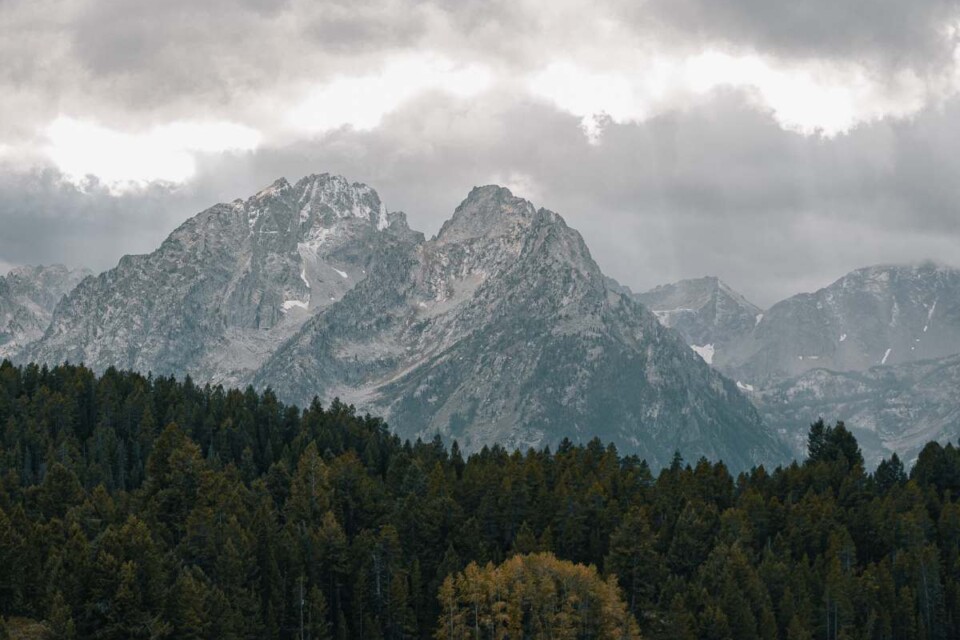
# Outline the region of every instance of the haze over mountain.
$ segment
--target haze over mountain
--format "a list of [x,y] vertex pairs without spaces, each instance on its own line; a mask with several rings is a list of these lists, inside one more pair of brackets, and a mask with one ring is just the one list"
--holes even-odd
[[718,353],[722,359],[726,353],[726,345],[751,331],[762,317],[761,310],[716,277],[706,277],[698,279],[690,279],[658,287],[648,292],[636,295],[636,299],[651,309],[663,324],[678,331],[684,338],[708,363],[714,363]]
[[677,333],[661,326],[643,305],[607,282],[580,236],[557,215],[496,186],[475,188],[431,241],[410,230],[402,213],[389,213],[371,188],[326,174],[309,176],[292,185],[282,179],[249,199],[212,207],[185,222],[152,254],[124,257],[116,268],[86,280],[58,305],[44,337],[21,353],[19,359],[42,362],[83,361],[98,370],[113,366],[164,374],[191,375],[197,381],[273,388],[282,399],[306,404],[316,395],[327,402],[335,396],[384,415],[401,435],[455,437],[470,450],[497,443],[510,447],[553,445],[565,436],[579,442],[598,436],[657,464],[666,464],[678,448],[690,460],[702,455],[725,460],[734,468],[783,461],[786,452],[736,386],[691,352]]
[[763,380],[790,377],[819,367],[839,371],[861,371],[875,365],[911,362],[960,352],[960,270],[928,263],[916,266],[879,266],[856,270],[815,293],[797,295],[778,303],[766,311],[754,330],[738,339],[726,356],[725,367],[746,380]]
[[[932,263],[914,265],[880,266],[858,269],[817,292],[797,294],[756,315],[755,326],[710,324],[710,308],[696,307],[697,295],[673,296],[676,306],[696,309],[658,314],[665,323],[681,319],[684,327],[715,326],[714,334],[682,330],[689,345],[702,354],[704,339],[709,336],[713,366],[735,379],[756,403],[768,425],[780,432],[798,454],[805,449],[805,426],[819,417],[845,420],[857,434],[869,462],[875,463],[894,450],[909,460],[929,439],[950,439],[960,435],[957,408],[960,404],[960,377],[954,355],[960,353],[960,270]],[[659,288],[639,298],[656,301],[657,292],[697,290],[685,282]]]
[[0,277],[0,358],[12,355],[25,345],[41,337],[49,324],[55,307],[62,297],[92,272],[86,269],[73,270],[61,265],[19,267]]

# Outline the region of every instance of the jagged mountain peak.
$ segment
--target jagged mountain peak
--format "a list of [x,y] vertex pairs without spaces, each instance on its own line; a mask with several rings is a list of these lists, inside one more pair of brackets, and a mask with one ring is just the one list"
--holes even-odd
[[885,290],[892,286],[928,283],[934,285],[947,279],[956,278],[960,270],[934,261],[925,261],[920,263],[906,264],[889,264],[875,265],[857,269],[843,276],[820,291],[842,288],[862,288],[868,291],[877,292]]
[[647,292],[635,295],[636,299],[649,308],[663,324],[679,332],[689,345],[709,363],[714,364],[714,354],[722,351],[721,346],[751,332],[762,317],[760,309],[717,277],[707,276],[659,286]]
[[[579,233],[555,213],[514,196],[508,189],[490,185],[473,189],[433,240],[386,255],[366,280],[335,304],[315,315],[254,375],[253,384],[272,387],[284,398],[298,402],[337,396],[385,415],[393,428],[406,437],[441,434],[472,450],[497,442],[522,448],[554,443],[563,435],[583,440],[599,434],[647,457],[653,464],[665,464],[674,450],[718,455],[737,467],[778,458],[778,446],[734,384],[708,368],[673,332],[660,326],[652,314],[604,277]],[[737,443],[721,442],[714,434],[729,429]]]
[[755,305],[751,303],[742,295],[716,276],[705,276],[698,278],[685,279],[672,283],[658,286],[653,289],[642,294],[638,294],[642,301],[656,311],[660,310],[669,311],[681,309],[699,309],[715,301],[716,297],[722,295],[729,297],[737,304],[755,313],[759,313],[760,309]]
[[313,314],[337,301],[364,279],[385,246],[397,242],[413,246],[424,239],[407,226],[403,214],[389,215],[378,195],[371,187],[332,174],[313,174],[293,183],[282,177],[249,198],[212,206],[186,220],[151,254],[123,257],[116,267],[80,286],[56,310],[45,337],[21,355],[42,361],[83,361],[97,369],[115,366],[166,373],[188,371],[196,377],[229,384],[239,382]]
[[452,217],[443,224],[437,236],[437,240],[444,243],[469,241],[487,237],[496,237],[512,233],[519,227],[529,227],[539,212],[532,203],[525,199],[514,196],[509,189],[494,185],[473,188],[466,198],[456,209]]
[[528,200],[514,196],[509,189],[493,185],[474,188],[442,227],[438,235],[421,248],[425,269],[420,278],[420,295],[426,300],[449,301],[457,288],[472,287],[503,274],[532,266],[545,278],[556,277],[567,279],[571,288],[564,297],[571,300],[578,297],[573,288],[581,292],[590,290],[595,298],[603,296],[607,288],[600,270],[579,233],[568,226],[560,215],[543,208],[538,208]]
[[661,465],[679,448],[687,455],[722,457],[737,468],[779,459],[781,449],[736,386],[698,360],[673,332],[660,326],[643,306],[608,284],[579,233],[555,214],[494,185],[474,188],[430,242],[409,228],[402,213],[388,213],[373,189],[327,173],[296,181],[279,180],[247,200],[215,206],[184,223],[153,253],[124,260],[118,267],[85,282],[61,302],[43,338],[19,355],[38,362],[83,361],[99,371],[109,366],[190,376],[199,381],[274,388],[281,397],[298,402],[339,397],[386,416],[397,431],[405,436],[444,434],[473,449],[496,442],[523,447],[552,443],[567,435],[582,441],[600,435]]
[[731,349],[725,361],[728,372],[751,381],[782,379],[820,368],[836,371],[864,371],[873,366],[913,362],[960,352],[960,270],[931,262],[902,265],[877,265],[854,270],[816,292],[795,295],[772,306],[752,335]]
[[251,199],[260,200],[280,195],[289,190],[291,185],[285,177],[280,177],[268,186],[257,192]]
[[304,233],[311,228],[335,226],[339,221],[353,218],[367,221],[381,231],[389,226],[388,213],[377,192],[366,184],[356,182],[352,183],[342,176],[324,173],[305,176],[292,185],[286,178],[280,178],[245,201],[234,201],[235,209],[246,213],[251,231],[264,223],[269,231],[298,230]]

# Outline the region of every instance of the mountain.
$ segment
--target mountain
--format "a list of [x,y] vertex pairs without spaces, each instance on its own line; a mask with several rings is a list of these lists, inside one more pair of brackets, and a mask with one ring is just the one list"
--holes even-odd
[[607,283],[580,236],[558,216],[494,186],[475,188],[431,241],[409,229],[402,214],[388,212],[373,189],[332,176],[310,176],[292,185],[281,179],[248,200],[218,205],[185,222],[153,254],[124,257],[115,269],[85,281],[60,303],[43,338],[20,354],[22,359],[46,362],[83,361],[99,370],[111,366],[191,376],[197,381],[272,388],[283,399],[300,403],[338,397],[387,416],[393,429],[405,436],[444,434],[472,450],[496,443],[512,447],[554,444],[564,437],[583,442],[597,435],[656,464],[667,464],[677,448],[690,460],[702,455],[722,459],[735,469],[784,460],[785,451],[735,384],[710,368],[636,300]]
[[895,451],[908,463],[912,463],[923,446],[931,440],[956,441],[960,436],[960,354],[943,358],[886,366],[873,367],[863,372],[835,372],[824,369],[812,370],[756,394],[756,401],[768,424],[786,436],[795,452],[805,452],[805,431],[797,427],[808,425],[821,416],[828,420],[843,419],[860,442],[868,466],[874,466]]
[[697,279],[689,279],[658,287],[645,293],[636,294],[636,299],[653,311],[662,324],[677,331],[706,362],[720,366],[726,353],[726,347],[730,342],[750,333],[762,318],[761,310],[716,277],[705,277]]
[[714,372],[632,297],[611,289],[580,236],[555,213],[537,208],[500,187],[475,188],[433,239],[408,252],[399,251],[381,261],[367,279],[335,305],[316,316],[257,373],[258,385],[272,384],[283,398],[303,402],[319,390],[382,411],[399,431],[407,436],[441,434],[458,439],[470,450],[495,441],[513,448],[554,444],[563,436],[582,441],[597,435],[663,465],[677,448],[691,455],[715,455],[738,467],[780,458],[778,447],[733,383]]
[[739,380],[763,386],[820,368],[836,371],[867,371],[871,366],[908,363],[960,353],[960,270],[928,263],[914,266],[879,266],[856,270],[817,292],[797,295],[778,303],[765,312],[754,330],[731,344],[724,350],[721,369]]
[[49,324],[55,307],[62,297],[81,280],[92,273],[85,269],[72,270],[62,265],[19,267],[0,277],[0,359],[12,356],[26,344],[40,338]]
[[[917,265],[877,266],[853,271],[822,290],[793,296],[748,320],[753,310],[732,296],[724,297],[717,293],[724,286],[712,277],[660,287],[637,297],[655,311],[662,322],[680,331],[688,343],[719,370],[732,377],[757,406],[766,424],[779,434],[798,457],[805,453],[807,426],[819,418],[844,421],[856,434],[869,464],[875,464],[894,451],[909,461],[925,441],[960,437],[960,339],[960,270],[930,263]],[[715,322],[709,301],[718,297],[738,312],[725,314],[732,322]]]
[[48,362],[81,361],[98,370],[111,366],[161,374],[190,374],[199,380],[232,385],[245,383],[256,369],[315,312],[335,302],[360,281],[385,247],[392,242],[416,242],[420,237],[409,230],[402,214],[388,214],[374,190],[327,174],[310,176],[292,185],[282,178],[247,200],[213,206],[180,225],[152,254],[123,257],[116,268],[83,282],[57,308],[43,339],[23,352],[21,359]]

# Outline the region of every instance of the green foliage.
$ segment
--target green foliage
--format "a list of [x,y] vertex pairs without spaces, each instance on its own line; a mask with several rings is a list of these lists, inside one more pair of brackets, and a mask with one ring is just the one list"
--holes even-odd
[[863,458],[858,445],[854,437],[845,427],[844,422],[839,422],[833,427],[826,426],[822,418],[811,426],[808,436],[808,464],[833,463],[842,463],[850,467],[857,465],[863,466]]
[[[382,638],[476,637],[478,619],[491,633],[540,625],[523,613],[536,611],[553,625],[554,637],[609,637],[595,627],[607,612],[620,621],[616,637],[634,637],[635,627],[649,639],[921,640],[960,637],[960,454],[953,445],[928,444],[910,473],[895,455],[869,475],[853,437],[842,424],[811,426],[809,460],[770,472],[760,467],[733,479],[724,464],[700,460],[691,468],[679,456],[655,478],[644,461],[594,441],[581,445],[566,441],[555,451],[509,452],[494,446],[465,457],[454,442],[449,452],[439,440],[402,442],[380,421],[337,401],[300,410],[283,406],[270,392],[235,391],[109,370],[99,377],[82,367],[0,366],[0,635],[29,627],[56,638]],[[585,590],[549,591],[558,574]],[[518,582],[510,568],[543,577],[540,583]],[[480,617],[467,606],[472,597],[485,608]],[[588,602],[606,603],[587,616]]]

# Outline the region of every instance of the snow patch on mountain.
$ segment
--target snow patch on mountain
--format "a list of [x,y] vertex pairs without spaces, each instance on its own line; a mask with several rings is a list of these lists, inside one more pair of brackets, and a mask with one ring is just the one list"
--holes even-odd
[[309,300],[287,300],[282,303],[282,308],[284,311],[288,311],[293,308],[301,308],[305,310],[309,308]]
[[712,364],[715,352],[715,348],[713,344],[708,344],[704,345],[691,345],[691,348],[708,364]]

